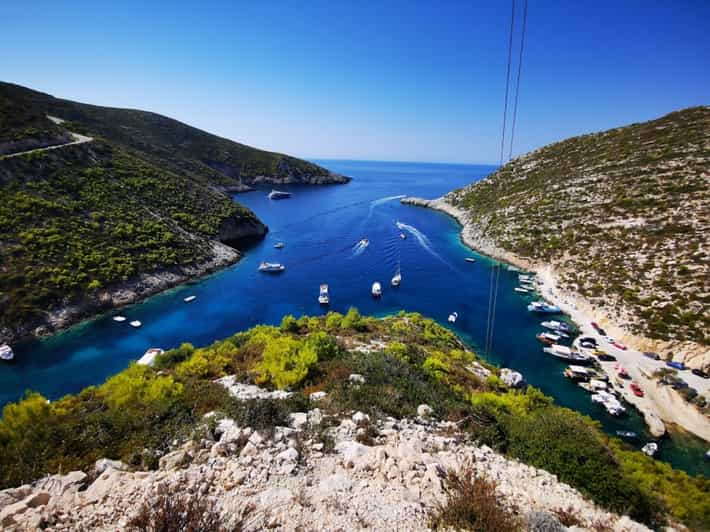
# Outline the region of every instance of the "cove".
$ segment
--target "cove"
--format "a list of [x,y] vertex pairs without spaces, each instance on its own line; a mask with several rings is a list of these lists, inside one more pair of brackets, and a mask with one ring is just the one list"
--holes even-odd
[[[18,400],[28,388],[53,399],[103,381],[152,347],[172,348],[183,342],[204,345],[259,323],[278,324],[284,315],[320,314],[328,311],[317,303],[319,284],[330,284],[330,310],[345,312],[353,305],[364,314],[385,315],[403,310],[419,312],[445,324],[447,316],[455,310],[460,315],[453,329],[478,353],[485,334],[491,261],[469,250],[461,242],[458,223],[443,213],[399,204],[401,195],[433,198],[488,175],[495,167],[447,164],[320,160],[316,163],[355,179],[350,184],[316,187],[280,186],[294,195],[291,199],[276,201],[267,199],[268,188],[238,195],[236,199],[251,208],[271,229],[266,238],[249,249],[238,265],[123,309],[119,313],[143,322],[143,328],[133,329],[110,318],[119,312],[104,315],[49,338],[17,344],[14,363],[0,365],[0,404]],[[526,312],[527,299],[512,290],[517,284],[517,274],[503,270],[500,279],[493,350],[489,361],[521,371],[528,382],[554,398],[558,404],[580,411],[599,421],[606,431],[633,430],[640,434],[637,448],[650,439],[638,414],[630,407],[628,417],[612,418],[598,405],[592,404],[588,394],[562,376],[565,364],[544,354],[535,336],[543,319]],[[710,464],[704,458],[706,444],[691,436],[673,433],[661,443],[658,458],[690,473],[710,476]],[[287,271],[276,276],[257,272],[261,260],[284,262]],[[383,297],[375,301],[369,293],[373,280],[382,282]],[[393,289],[389,282],[399,265],[402,275],[402,286]],[[355,246],[364,237],[371,243],[364,249]],[[183,297],[197,295],[195,302],[184,304]],[[273,248],[276,242],[285,242],[283,250]],[[464,261],[470,255],[477,259],[474,264]]]

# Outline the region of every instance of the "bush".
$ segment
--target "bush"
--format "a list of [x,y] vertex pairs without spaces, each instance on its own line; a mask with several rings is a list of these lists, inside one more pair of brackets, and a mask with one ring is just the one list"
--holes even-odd
[[213,501],[202,495],[198,491],[194,494],[181,494],[175,488],[168,493],[163,493],[149,501],[144,501],[136,513],[129,521],[126,529],[133,532],[221,532],[229,530],[242,530],[243,526],[239,523],[234,523],[228,528],[224,523]]
[[257,379],[258,383],[270,383],[281,390],[299,384],[307,375],[311,367],[319,361],[315,347],[290,337],[279,337],[269,340],[264,349],[261,362],[255,368],[259,375]]

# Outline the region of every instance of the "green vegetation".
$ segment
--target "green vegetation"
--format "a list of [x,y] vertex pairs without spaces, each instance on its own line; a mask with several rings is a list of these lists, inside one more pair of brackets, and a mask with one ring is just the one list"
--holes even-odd
[[507,250],[538,262],[556,264],[562,272],[562,286],[580,293],[611,314],[620,306],[630,310],[632,318],[628,324],[634,332],[656,339],[689,340],[709,345],[710,315],[704,311],[710,241],[710,189],[707,178],[710,167],[710,107],[696,107],[672,113],[657,120],[573,138],[543,147],[512,161],[486,179],[449,194],[447,200],[466,210],[483,235]]
[[[606,436],[595,422],[575,412],[555,406],[551,399],[532,387],[524,391],[507,390],[495,373],[483,380],[469,369],[473,363],[483,365],[450,331],[415,313],[380,319],[362,316],[353,309],[345,316],[333,312],[324,317],[285,317],[280,326],[258,326],[201,349],[185,344],[159,357],[154,368],[133,365],[102,385],[48,404],[38,393],[5,407],[0,425],[0,487],[18,485],[52,472],[90,468],[95,460],[103,456],[120,459],[137,467],[155,467],[159,456],[170,450],[170,442],[176,438],[185,440],[198,430],[205,413],[216,411],[232,418],[240,425],[266,431],[287,423],[288,413],[309,410],[309,393],[322,390],[328,393],[317,406],[332,415],[361,409],[375,419],[381,416],[413,417],[422,402],[431,405],[437,418],[457,421],[466,435],[532,465],[546,469],[603,506],[651,524],[661,522],[665,511],[690,526],[700,527],[710,519],[709,480],[691,477],[653,460],[617,440]],[[233,374],[241,381],[294,391],[288,400],[235,401],[214,379]],[[365,384],[351,386],[348,375],[356,372],[365,376]],[[476,492],[480,488],[472,478],[464,483]]]

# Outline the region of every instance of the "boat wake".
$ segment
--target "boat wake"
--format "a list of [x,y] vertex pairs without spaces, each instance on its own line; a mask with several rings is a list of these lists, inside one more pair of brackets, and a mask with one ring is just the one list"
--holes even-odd
[[412,235],[426,251],[439,260],[445,264],[449,264],[437,253],[431,248],[431,243],[427,237],[420,231],[416,228],[408,224],[397,221],[396,226],[401,230],[406,231]]
[[369,245],[369,241],[363,239],[356,243],[354,247],[352,248],[353,252],[352,253],[352,257],[355,257],[363,253],[365,250]]
[[368,214],[363,223],[364,226],[369,220],[372,216],[374,208],[385,203],[406,197],[406,195],[392,195],[394,196],[389,196],[377,199],[370,202]]

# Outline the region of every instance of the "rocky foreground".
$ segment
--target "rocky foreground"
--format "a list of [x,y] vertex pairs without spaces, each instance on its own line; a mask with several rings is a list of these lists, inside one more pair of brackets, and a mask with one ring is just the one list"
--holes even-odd
[[[443,478],[447,470],[469,468],[495,482],[502,503],[521,517],[529,530],[565,530],[555,511],[574,516],[579,525],[570,529],[633,531],[648,530],[645,526],[599,509],[577,491],[546,472],[503,457],[489,448],[466,442],[454,423],[429,420],[430,408],[422,404],[415,419],[386,418],[374,423],[362,412],[337,418],[326,416],[318,409],[291,415],[290,427],[276,427],[272,434],[259,433],[248,427],[238,427],[233,420],[208,413],[199,436],[162,457],[157,471],[132,471],[122,462],[104,459],[97,461],[93,476],[80,471],[46,477],[32,484],[0,491],[0,526],[6,530],[126,530],[141,506],[167,493],[177,496],[202,496],[212,501],[229,527],[253,530],[268,528],[278,530],[429,530],[432,512],[448,498]],[[235,393],[259,394],[255,387]]]

